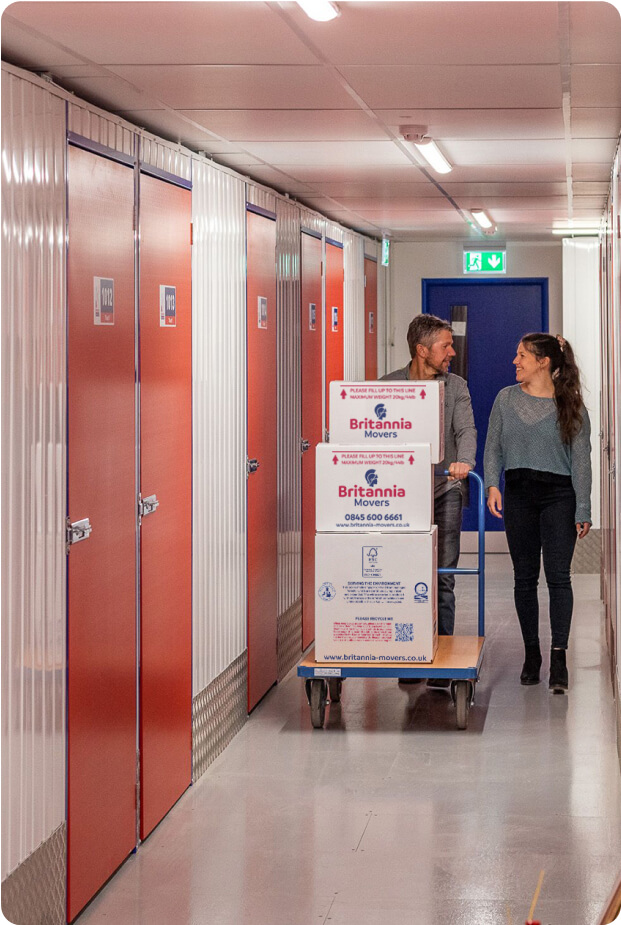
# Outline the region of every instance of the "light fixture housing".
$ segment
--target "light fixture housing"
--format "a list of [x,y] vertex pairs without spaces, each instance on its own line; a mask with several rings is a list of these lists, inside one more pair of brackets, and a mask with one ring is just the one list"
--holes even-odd
[[551,232],[556,235],[577,236],[599,236],[600,228],[597,220],[581,219],[569,219],[555,222]]
[[483,209],[471,209],[470,212],[471,216],[480,227],[485,230],[491,229],[493,227],[493,223],[487,214]]
[[551,230],[554,235],[569,236],[584,236],[595,237],[599,236],[600,229],[595,227],[587,228],[578,227],[576,228],[556,228]]
[[310,19],[320,22],[325,22],[337,18],[340,14],[340,9],[337,4],[329,0],[297,0],[298,4]]
[[452,171],[453,167],[438,147],[436,143],[427,133],[427,126],[411,125],[405,125],[400,127],[400,132],[405,141],[412,143],[427,162],[437,173],[446,174]]

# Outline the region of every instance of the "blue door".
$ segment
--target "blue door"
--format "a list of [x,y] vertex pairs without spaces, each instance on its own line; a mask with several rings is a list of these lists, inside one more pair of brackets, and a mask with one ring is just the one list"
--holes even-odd
[[[548,332],[548,278],[526,278],[522,279],[423,279],[422,284],[422,311],[453,322],[455,331],[454,343],[458,354],[452,370],[468,379],[478,437],[476,471],[483,477],[483,458],[489,417],[495,397],[502,388],[515,383],[515,372],[512,363],[520,339],[527,333],[537,331]],[[476,510],[473,504],[464,513],[463,530],[476,531]],[[486,510],[486,531],[504,530],[503,521],[493,518]]]

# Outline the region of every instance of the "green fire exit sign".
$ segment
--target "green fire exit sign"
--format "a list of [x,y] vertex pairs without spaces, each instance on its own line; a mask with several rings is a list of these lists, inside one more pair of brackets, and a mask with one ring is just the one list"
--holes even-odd
[[506,250],[500,250],[495,251],[487,250],[464,250],[464,263],[463,270],[464,274],[499,273],[506,273]]

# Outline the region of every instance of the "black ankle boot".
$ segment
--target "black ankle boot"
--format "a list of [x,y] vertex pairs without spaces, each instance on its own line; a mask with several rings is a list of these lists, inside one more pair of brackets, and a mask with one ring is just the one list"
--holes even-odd
[[540,670],[542,662],[542,658],[539,644],[525,646],[525,659],[520,679],[522,685],[534,685],[540,683]]
[[568,673],[566,665],[566,649],[551,649],[549,687],[554,693],[562,694],[568,690]]

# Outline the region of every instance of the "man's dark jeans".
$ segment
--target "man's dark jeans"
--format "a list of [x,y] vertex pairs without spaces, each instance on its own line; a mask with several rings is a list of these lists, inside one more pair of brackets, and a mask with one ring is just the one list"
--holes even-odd
[[552,648],[567,648],[573,608],[573,595],[570,576],[570,567],[577,537],[575,522],[576,498],[569,478],[563,483],[539,481],[531,478],[523,478],[513,481],[507,479],[504,497],[504,519],[507,538],[514,569],[514,598],[525,646],[537,645],[539,641],[539,613],[537,591],[542,551],[545,576],[549,592]]
[[[460,539],[462,520],[462,492],[456,483],[452,488],[434,499],[434,522],[438,527],[438,567],[445,568],[457,567],[460,551]],[[455,575],[439,575],[438,580],[438,635],[453,635],[455,619],[455,598],[454,593]]]

